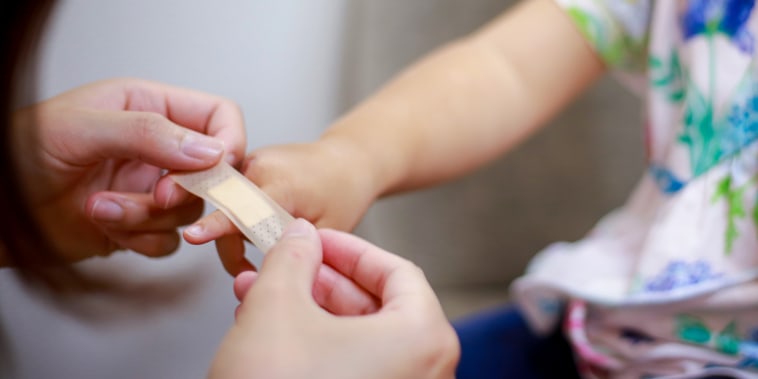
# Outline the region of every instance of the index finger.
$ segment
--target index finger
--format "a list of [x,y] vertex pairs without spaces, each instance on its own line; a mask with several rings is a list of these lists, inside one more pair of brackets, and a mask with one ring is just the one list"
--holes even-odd
[[[163,100],[165,104],[165,116],[175,123],[219,139],[224,142],[227,154],[233,154],[234,164],[244,156],[246,145],[246,136],[243,117],[239,107],[233,102],[225,98],[197,91],[147,81],[144,85],[128,85],[125,90],[129,107],[137,107],[143,104],[153,104],[157,101]],[[147,109],[128,109],[132,110],[149,110]]]
[[161,114],[178,125],[219,139],[224,142],[226,152],[233,155],[235,164],[243,158],[246,147],[246,137],[243,116],[238,106],[232,101],[223,97],[202,92],[140,79],[123,78],[96,82],[86,86],[87,91],[80,89],[74,97],[95,104],[104,109],[149,112]]
[[[225,149],[225,160],[235,166],[245,156],[246,142],[246,133],[242,113],[238,106],[232,101],[222,97],[206,93],[159,83],[140,80],[125,80],[123,86],[124,97],[122,107],[127,110],[138,111],[150,111],[160,113],[173,122],[182,126],[216,138],[223,141]],[[186,191],[167,178],[161,178],[155,188],[155,200],[167,207],[173,207],[185,201],[190,197]]]

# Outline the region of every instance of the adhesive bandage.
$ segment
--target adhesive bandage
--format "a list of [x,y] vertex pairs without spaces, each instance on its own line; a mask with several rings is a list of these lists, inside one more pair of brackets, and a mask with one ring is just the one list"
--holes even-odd
[[225,214],[234,224],[261,252],[266,253],[281,236],[286,227],[294,218],[270,198],[259,188],[228,164],[223,161],[212,168],[201,171],[171,174],[173,180],[190,192],[210,202]]

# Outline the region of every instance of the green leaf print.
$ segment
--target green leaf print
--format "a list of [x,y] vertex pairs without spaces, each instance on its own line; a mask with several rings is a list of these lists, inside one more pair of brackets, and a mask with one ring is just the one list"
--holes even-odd
[[717,186],[711,201],[716,202],[719,198],[724,197],[728,195],[731,188],[731,177],[728,176],[718,182]]
[[677,337],[683,341],[698,345],[708,346],[712,346],[722,353],[736,356],[740,349],[740,344],[742,341],[737,333],[737,323],[733,320],[719,332],[715,333],[709,329],[705,322],[698,317],[684,314],[680,314],[675,317],[676,327],[675,332]]
[[736,322],[732,321],[720,332],[716,339],[716,348],[721,352],[730,355],[736,355],[739,351],[740,340],[737,334],[737,329]]
[[702,94],[694,83],[689,83],[687,94],[685,100],[683,121],[684,125],[684,129],[682,133],[679,137],[679,141],[688,146],[693,176],[698,176],[706,171],[719,161],[722,155],[722,151],[719,138],[717,138],[717,129],[714,123],[714,113],[712,103]]
[[695,317],[687,315],[679,315],[676,319],[676,333],[679,338],[684,341],[702,345],[708,343],[711,338],[711,332],[702,321]]
[[650,80],[653,88],[664,93],[669,101],[673,103],[680,103],[684,98],[685,93],[684,82],[684,76],[677,51],[672,49],[667,59],[652,55],[648,59],[648,64]]
[[736,355],[739,353],[740,345],[743,341],[738,334],[737,325],[736,321],[732,321],[718,333],[712,332],[703,320],[695,316],[682,314],[675,317],[675,323],[676,327],[675,332],[677,337],[683,341],[698,345],[707,346],[712,346],[722,353],[730,355]]
[[[747,215],[745,210],[744,199],[744,193],[748,186],[755,181],[751,180],[739,187],[733,187],[732,184],[731,176],[727,176],[718,183],[711,202],[716,202],[723,197],[727,203],[727,227],[725,233],[725,252],[728,256],[732,252],[734,242],[739,235],[736,223],[737,219],[743,218]],[[752,211],[755,218],[756,208]]]
[[613,35],[606,25],[598,18],[586,12],[584,9],[576,7],[569,7],[565,10],[583,34],[593,46],[607,64],[614,66],[622,61],[625,48],[623,41],[617,41],[607,38],[607,36]]

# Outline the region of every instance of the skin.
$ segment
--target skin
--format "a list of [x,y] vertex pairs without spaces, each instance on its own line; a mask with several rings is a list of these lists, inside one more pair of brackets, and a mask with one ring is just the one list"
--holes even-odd
[[[472,34],[438,49],[405,70],[376,93],[334,123],[318,140],[311,143],[268,147],[252,152],[245,160],[242,172],[294,215],[307,219],[322,227],[351,230],[378,197],[426,187],[462,176],[505,153],[536,131],[605,72],[605,67],[563,10],[550,0],[529,0],[521,3]],[[229,272],[234,275],[251,267],[243,258],[242,239],[235,227],[220,213],[213,213],[185,230],[184,238],[191,243],[200,244],[216,240],[221,259]]]
[[149,256],[160,256],[174,251],[179,243],[178,227],[195,221],[202,214],[203,202],[191,198],[162,173],[166,170],[196,170],[210,167],[223,158],[235,164],[243,157],[245,146],[245,131],[241,112],[233,102],[223,98],[181,88],[135,79],[114,79],[83,86],[14,113],[12,129],[23,187],[31,208],[43,231],[66,261],[76,261],[97,255],[107,255],[118,249],[130,249]]
[[[335,123],[316,142],[269,147],[252,152],[246,159],[242,171],[290,212],[324,227],[351,230],[369,206],[379,197],[434,185],[464,175],[508,151],[535,131],[604,73],[606,68],[562,10],[548,0],[527,0],[471,35],[440,48],[412,66]],[[267,274],[267,264],[284,258],[268,255],[259,276],[247,270],[252,266],[244,259],[241,236],[222,214],[214,213],[185,230],[184,238],[193,243],[204,243],[216,239],[220,257],[229,273],[236,276],[235,289],[242,300],[237,325],[223,343],[210,377],[334,378],[347,377],[403,378],[450,377],[446,369],[439,370],[442,352],[428,354],[428,347],[417,345],[415,329],[383,317],[394,307],[393,299],[369,284],[388,281],[360,279],[338,259],[330,258],[329,231],[322,232],[323,262],[292,249],[291,258],[311,267],[306,273],[281,262],[281,269],[306,282],[276,281],[275,274]],[[336,283],[351,283],[355,286],[341,285],[339,308],[347,315],[370,315],[338,318],[316,308],[335,309],[330,292]],[[428,306],[406,314],[408,322],[437,313]],[[445,330],[439,325],[422,333],[444,341]],[[421,287],[417,279],[404,279],[408,289]],[[365,274],[384,272],[378,263]],[[415,325],[418,329],[431,324],[427,321]],[[360,309],[352,308],[351,303],[362,304]],[[365,322],[361,328],[352,329],[355,324]],[[372,300],[377,310],[369,311]],[[408,294],[405,299],[421,299]],[[402,349],[410,343],[412,350]]]
[[[254,152],[246,158],[242,171],[293,214],[324,226],[345,230],[353,229],[371,203],[381,196],[426,187],[464,175],[509,150],[541,126],[603,73],[605,68],[564,13],[548,0],[528,0],[469,36],[440,48],[400,74],[382,89],[332,125],[320,139],[311,143],[269,147]],[[273,378],[451,378],[459,353],[455,336],[421,271],[410,263],[352,236],[331,230],[317,232],[301,219],[290,227],[280,243],[269,252],[258,274],[249,271],[236,277],[235,288],[242,301],[236,322],[222,344],[210,372],[210,378],[268,377]],[[52,139],[48,148],[74,160],[42,157],[29,172],[42,172],[41,167],[60,174],[40,174],[52,187],[33,191],[43,223],[66,211],[91,222],[99,239],[85,242],[68,237],[67,228],[87,237],[76,223],[49,222],[45,229],[66,250],[78,245],[90,246],[89,255],[112,251],[113,245],[142,247],[134,233],[160,248],[154,255],[171,249],[175,227],[187,219],[182,215],[158,226],[146,216],[162,209],[179,209],[195,200],[163,181],[154,166],[175,169],[196,169],[205,164],[184,159],[161,161],[154,145],[135,155],[143,138],[129,139],[133,145],[118,139],[107,148],[92,146],[76,151],[52,142],[74,138],[62,131],[63,138]],[[184,238],[193,243],[216,241],[225,268],[234,275],[251,266],[243,259],[242,238],[231,223],[217,212],[185,229]],[[105,222],[95,203],[118,193],[137,203],[124,217]],[[89,107],[122,110],[134,102],[122,101],[100,103],[97,96],[84,103]],[[116,170],[122,160],[145,162],[145,169]],[[210,116],[205,123],[182,126],[213,135]],[[162,102],[145,101],[137,111],[160,111]],[[142,180],[115,180],[123,173],[150,173]],[[81,132],[97,135],[85,114],[73,113],[89,126]],[[154,125],[157,121],[138,116],[136,125]],[[42,118],[43,130],[61,117]],[[147,127],[143,137],[164,129]],[[173,155],[183,139],[174,136]],[[19,146],[32,146],[21,136]],[[171,120],[174,107],[162,117]],[[30,173],[29,185],[39,179]],[[119,151],[120,142],[132,147]],[[162,246],[149,238],[168,242]]]
[[[209,378],[275,378],[279,379],[298,378],[431,379],[453,378],[460,351],[455,333],[447,321],[433,292],[420,269],[410,262],[346,233],[330,230],[318,230],[302,218],[289,226],[282,238],[266,256],[259,273],[249,272],[235,279],[235,291],[242,300],[235,323],[222,342],[210,372]],[[322,307],[337,297],[326,299],[320,303],[310,296],[322,262],[327,264],[380,300],[380,307],[372,312],[353,317],[363,304],[352,304],[358,307],[348,314],[327,312]]]
[[[12,130],[18,153],[24,152],[19,171],[33,211],[51,241],[70,262],[108,253],[121,246],[152,256],[168,253],[176,248],[176,228],[198,218],[203,204],[179,190],[163,172],[167,170],[196,170],[210,167],[223,158],[235,162],[244,149],[244,128],[238,108],[228,100],[188,90],[134,79],[117,79],[84,86],[17,112]],[[221,345],[210,372],[211,378],[261,377],[280,378],[348,378],[358,374],[365,378],[451,378],[459,356],[458,341],[422,271],[411,263],[348,234],[331,230],[316,231],[315,226],[301,219],[294,222],[266,258],[260,273],[249,272],[235,280],[235,292],[242,302],[235,323]],[[116,210],[101,207],[103,200],[115,202]]]

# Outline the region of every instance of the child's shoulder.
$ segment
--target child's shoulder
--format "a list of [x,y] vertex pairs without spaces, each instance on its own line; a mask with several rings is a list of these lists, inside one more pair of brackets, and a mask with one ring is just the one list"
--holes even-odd
[[645,53],[648,42],[654,2],[650,0],[627,1],[619,0],[555,0],[567,13],[591,45],[609,67],[631,70],[643,70],[645,63]]

